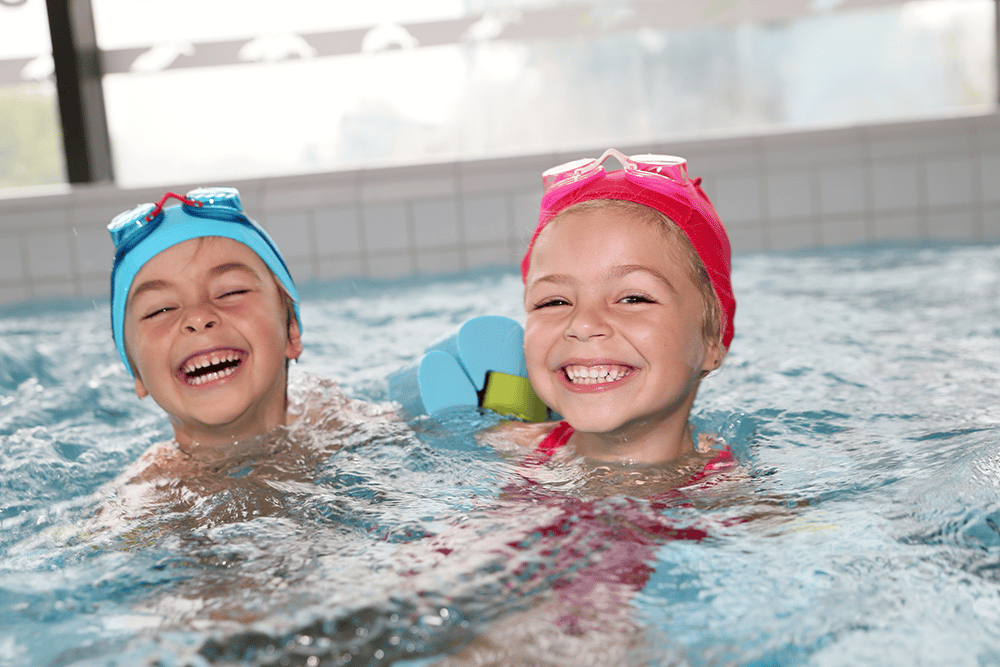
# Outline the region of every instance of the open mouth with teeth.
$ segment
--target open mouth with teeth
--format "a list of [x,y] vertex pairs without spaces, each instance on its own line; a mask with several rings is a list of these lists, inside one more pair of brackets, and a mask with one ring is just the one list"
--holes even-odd
[[574,385],[607,385],[623,379],[634,373],[635,369],[629,366],[617,365],[596,365],[592,366],[570,365],[562,368],[568,381]]
[[225,378],[235,373],[244,360],[246,354],[241,351],[233,349],[217,350],[208,353],[196,355],[189,358],[182,363],[178,371],[179,377],[187,384],[193,386],[199,386]]

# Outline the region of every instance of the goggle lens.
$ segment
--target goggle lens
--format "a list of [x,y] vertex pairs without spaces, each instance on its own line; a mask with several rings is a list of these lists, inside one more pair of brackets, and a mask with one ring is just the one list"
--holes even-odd
[[668,155],[645,154],[632,156],[628,159],[635,163],[637,170],[643,174],[649,173],[666,177],[683,186],[688,182],[687,162],[684,158]]
[[598,169],[603,170],[598,160],[591,158],[585,158],[564,163],[551,168],[543,172],[542,177],[544,190],[547,191],[555,187],[575,182],[583,179]]
[[234,212],[245,216],[237,188],[227,188],[217,187],[215,188],[198,188],[187,193],[185,204],[201,206],[207,206],[230,209]]

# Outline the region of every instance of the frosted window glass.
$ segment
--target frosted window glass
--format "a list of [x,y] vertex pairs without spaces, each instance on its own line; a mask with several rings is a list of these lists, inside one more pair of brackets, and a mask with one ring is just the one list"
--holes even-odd
[[0,4],[0,190],[30,186],[58,184],[65,182],[58,116],[58,106],[53,79],[53,66],[45,0],[3,0]]
[[940,115],[991,105],[995,97],[993,7],[992,0],[915,0],[908,2],[845,0],[719,1],[636,0],[632,2],[396,1],[376,3],[333,3],[326,0],[143,0],[92,0],[106,72],[104,85],[117,179],[124,186],[181,182],[218,182],[237,178],[542,153],[605,145],[665,144],[672,140],[782,128],[817,127]]

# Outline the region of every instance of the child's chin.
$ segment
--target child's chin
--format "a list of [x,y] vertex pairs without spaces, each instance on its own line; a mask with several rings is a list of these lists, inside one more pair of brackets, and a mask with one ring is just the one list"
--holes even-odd
[[576,432],[599,434],[611,433],[621,428],[623,425],[622,419],[611,416],[596,415],[592,413],[583,412],[579,413],[569,412],[563,415],[563,419],[569,423]]
[[196,425],[203,425],[205,428],[214,430],[237,424],[246,413],[234,408],[232,404],[223,406],[218,409],[203,409],[187,415],[186,421],[191,424]]

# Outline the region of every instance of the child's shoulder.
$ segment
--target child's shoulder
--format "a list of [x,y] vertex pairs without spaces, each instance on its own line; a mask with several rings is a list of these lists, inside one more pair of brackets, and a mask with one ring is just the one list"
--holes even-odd
[[153,444],[117,477],[120,483],[131,484],[148,482],[165,477],[176,476],[181,474],[185,461],[189,458],[177,445],[173,439]]
[[514,451],[527,450],[534,451],[559,424],[559,422],[526,423],[517,421],[503,421],[481,432],[476,436],[480,441],[493,447],[499,451]]
[[149,513],[150,503],[149,496],[157,489],[183,478],[189,466],[188,457],[177,446],[174,440],[169,440],[155,443],[149,447],[101,491],[102,498],[92,528],[96,530],[110,527],[123,520],[133,519]]

